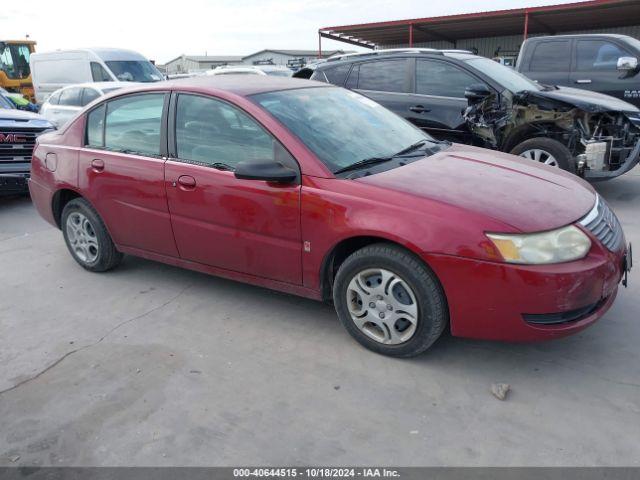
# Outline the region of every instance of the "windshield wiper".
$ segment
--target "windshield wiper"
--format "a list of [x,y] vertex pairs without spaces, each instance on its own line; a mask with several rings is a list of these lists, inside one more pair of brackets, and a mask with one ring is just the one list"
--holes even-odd
[[210,164],[209,166],[215,169],[226,171],[232,171],[235,169],[234,168],[227,164],[219,162],[215,162],[217,163]]
[[429,141],[426,138],[415,143],[395,154],[393,157],[397,157],[403,155],[404,155],[418,149]]
[[396,157],[392,156],[387,157],[373,157],[364,159],[356,162],[352,164],[334,171],[334,174],[337,174],[359,169],[368,166],[382,163],[393,160]]
[[364,159],[342,168],[339,169],[333,173],[337,174],[359,169],[368,166],[382,163],[399,158],[408,157],[414,157],[418,155],[406,155],[423,146],[431,140],[424,139],[415,143],[391,156],[383,157],[373,157]]

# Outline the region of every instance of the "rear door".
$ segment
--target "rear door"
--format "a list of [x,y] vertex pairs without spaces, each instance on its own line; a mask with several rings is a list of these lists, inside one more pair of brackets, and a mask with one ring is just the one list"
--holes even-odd
[[347,88],[354,89],[399,115],[405,118],[411,106],[410,89],[411,74],[410,67],[412,62],[406,58],[374,60],[354,65],[347,80]]
[[410,97],[411,101],[405,115],[410,121],[436,138],[465,143],[470,142],[470,135],[463,118],[463,113],[468,104],[464,94],[467,87],[484,82],[459,66],[442,60],[430,59],[416,59],[414,90]]
[[297,163],[278,141],[249,115],[235,106],[216,98],[184,93],[174,94],[170,115],[169,136],[170,159],[166,163],[165,177],[168,201],[175,238],[181,258],[223,269],[298,285],[302,283],[302,249],[300,219],[300,183],[282,184],[256,180],[237,179],[232,171],[239,162],[252,159],[279,162],[299,171]]
[[94,108],[87,114],[86,145],[79,153],[79,186],[103,218],[116,244],[173,257],[178,256],[171,228],[164,182],[164,169],[166,149],[166,115],[169,93],[153,92],[119,97]]
[[625,78],[617,69],[618,59],[622,57],[637,57],[622,45],[612,40],[596,38],[590,39],[586,38],[576,40],[575,45],[575,58],[574,67],[571,73],[571,79],[573,86],[606,94],[640,105],[640,98],[634,98],[629,92],[635,90],[640,90],[640,75],[636,74]]
[[566,86],[570,84],[569,76],[572,58],[572,39],[552,39],[536,42],[530,48],[531,54],[530,58],[525,61],[527,65],[523,65],[522,71],[530,78],[537,81],[542,84]]

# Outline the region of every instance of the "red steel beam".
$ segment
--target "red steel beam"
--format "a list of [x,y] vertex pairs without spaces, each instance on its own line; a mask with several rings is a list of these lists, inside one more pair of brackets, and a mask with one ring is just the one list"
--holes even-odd
[[419,23],[426,23],[424,24],[443,22],[453,22],[461,20],[477,18],[488,18],[504,16],[523,15],[528,11],[531,13],[546,13],[600,6],[633,3],[631,0],[588,0],[558,5],[497,10],[487,12],[471,13],[443,16],[390,21],[320,28],[321,31],[329,31],[352,30],[390,26],[407,25]]

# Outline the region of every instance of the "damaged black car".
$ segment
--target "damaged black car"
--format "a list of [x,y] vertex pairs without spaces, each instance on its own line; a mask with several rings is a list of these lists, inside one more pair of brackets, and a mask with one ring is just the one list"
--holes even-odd
[[489,59],[459,50],[396,49],[362,54],[347,54],[318,65],[310,78],[354,89],[397,113],[437,138],[500,150],[570,171],[591,180],[602,180],[617,177],[632,169],[640,160],[640,110],[633,105],[610,96],[579,89],[543,85]]

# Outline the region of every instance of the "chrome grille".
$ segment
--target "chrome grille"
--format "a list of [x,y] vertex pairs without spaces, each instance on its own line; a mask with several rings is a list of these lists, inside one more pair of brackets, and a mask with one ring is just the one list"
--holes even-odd
[[617,251],[620,247],[624,240],[624,234],[620,223],[616,216],[603,199],[598,196],[594,208],[579,223],[588,230],[610,251]]
[[0,143],[0,162],[30,162],[35,144],[37,135],[41,130],[35,131],[33,129],[1,128],[0,132],[4,137],[10,135],[18,135],[26,141],[17,143],[13,142],[4,142]]

